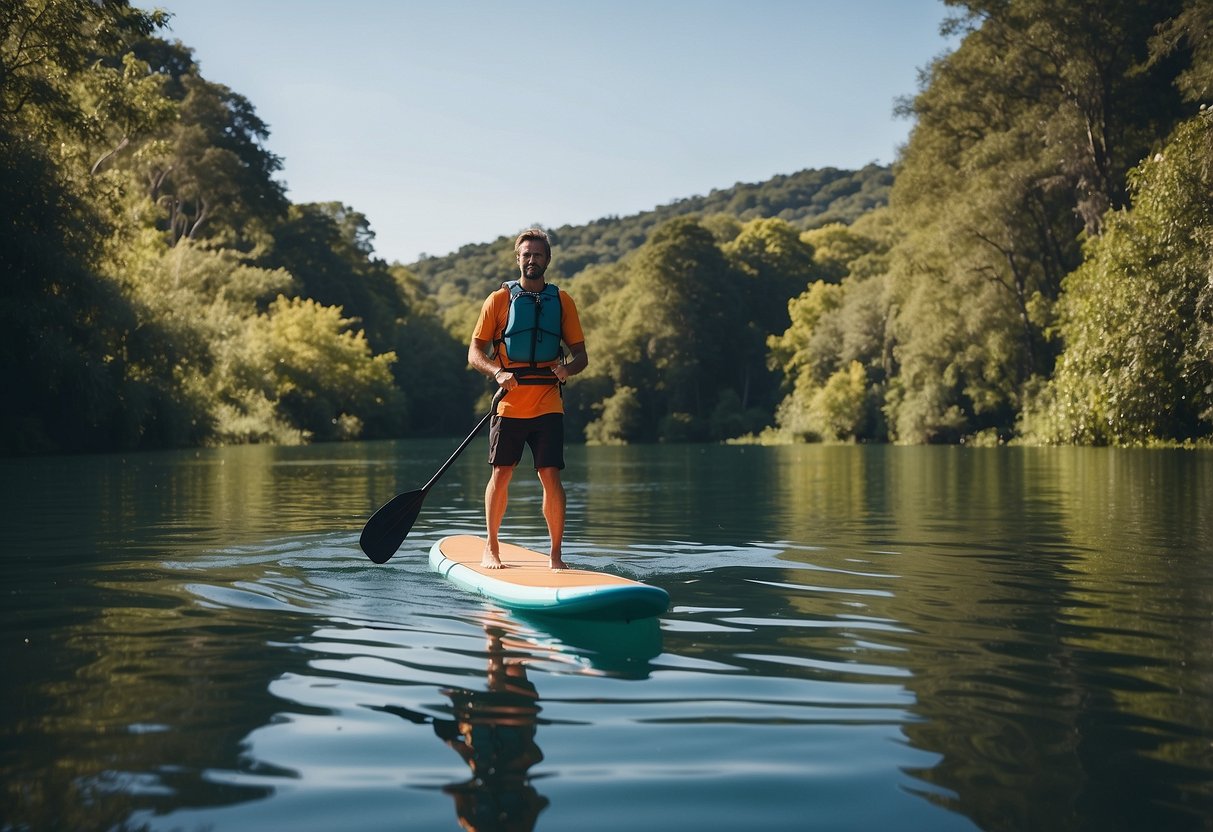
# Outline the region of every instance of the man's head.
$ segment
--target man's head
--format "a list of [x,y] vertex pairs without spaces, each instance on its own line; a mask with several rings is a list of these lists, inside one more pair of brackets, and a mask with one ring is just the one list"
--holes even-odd
[[521,276],[527,278],[541,280],[551,259],[551,249],[549,237],[543,230],[536,228],[530,228],[520,234],[515,241],[515,250]]

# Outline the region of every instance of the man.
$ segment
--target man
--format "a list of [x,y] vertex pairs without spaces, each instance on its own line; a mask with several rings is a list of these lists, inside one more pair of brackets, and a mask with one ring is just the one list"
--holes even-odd
[[[532,227],[518,236],[514,245],[520,278],[504,285],[485,300],[467,352],[470,365],[507,391],[490,423],[488,458],[493,470],[486,488],[485,505],[488,538],[481,562],[485,568],[502,568],[498,534],[506,509],[510,482],[516,465],[521,460],[524,446],[529,446],[543,490],[542,510],[551,539],[550,564],[553,570],[565,569],[561,551],[567,501],[559,473],[564,466],[563,409],[561,385],[588,365],[584,337],[574,301],[566,292],[546,283],[544,276],[551,259],[551,244],[545,231]],[[569,359],[562,362],[560,342],[568,345]]]

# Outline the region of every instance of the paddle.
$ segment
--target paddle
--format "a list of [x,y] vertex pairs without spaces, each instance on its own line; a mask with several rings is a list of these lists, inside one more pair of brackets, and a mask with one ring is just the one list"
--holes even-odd
[[400,494],[386,503],[371,516],[365,525],[359,540],[360,546],[372,562],[379,564],[385,563],[394,555],[411,529],[419,514],[426,494],[470,443],[496,411],[499,401],[506,391],[499,389],[493,400],[489,411],[466,438],[426,484],[420,489]]

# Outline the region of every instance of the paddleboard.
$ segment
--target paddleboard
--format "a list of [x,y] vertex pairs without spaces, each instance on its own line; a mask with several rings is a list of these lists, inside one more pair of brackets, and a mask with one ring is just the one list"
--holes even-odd
[[480,566],[485,540],[471,535],[458,535],[442,538],[433,545],[430,552],[431,567],[460,587],[487,597],[510,609],[556,615],[617,620],[630,620],[656,616],[666,611],[669,604],[669,594],[663,589],[620,576],[576,568],[554,571],[550,568],[548,556],[514,544],[501,543],[501,560],[505,568],[491,569]]

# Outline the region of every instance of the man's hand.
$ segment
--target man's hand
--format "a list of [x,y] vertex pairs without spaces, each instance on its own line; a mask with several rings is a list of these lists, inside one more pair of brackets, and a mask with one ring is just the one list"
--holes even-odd
[[514,373],[509,372],[503,369],[499,369],[494,374],[494,379],[499,386],[504,390],[508,391],[513,389],[518,386],[518,381]]

